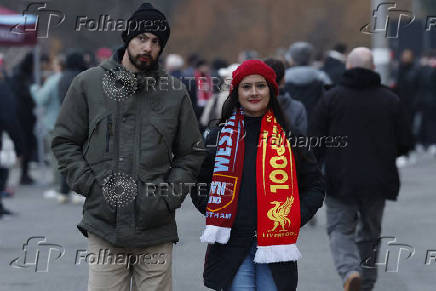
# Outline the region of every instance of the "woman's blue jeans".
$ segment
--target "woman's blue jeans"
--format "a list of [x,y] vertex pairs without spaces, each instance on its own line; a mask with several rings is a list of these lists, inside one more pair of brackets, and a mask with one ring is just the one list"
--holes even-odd
[[255,253],[257,248],[257,244],[255,242],[251,247],[248,256],[244,260],[240,266],[232,282],[232,284],[228,291],[277,291],[277,289],[272,276],[272,273],[268,264],[259,264],[254,262]]

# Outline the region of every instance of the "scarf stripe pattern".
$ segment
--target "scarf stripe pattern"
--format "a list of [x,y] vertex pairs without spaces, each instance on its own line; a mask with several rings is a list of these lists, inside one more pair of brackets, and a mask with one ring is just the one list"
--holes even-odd
[[[294,157],[288,140],[284,131],[274,116],[273,111],[269,110],[262,118],[256,161],[257,216],[257,249],[254,261],[258,263],[271,263],[285,261],[296,261],[302,257],[296,245],[300,227],[300,204]],[[201,242],[226,244],[230,238],[231,228],[236,217],[238,198],[242,175],[244,156],[244,119],[242,109],[234,112],[225,125],[221,130],[218,140],[214,170],[209,195],[209,199],[206,212],[206,227],[201,237]]]

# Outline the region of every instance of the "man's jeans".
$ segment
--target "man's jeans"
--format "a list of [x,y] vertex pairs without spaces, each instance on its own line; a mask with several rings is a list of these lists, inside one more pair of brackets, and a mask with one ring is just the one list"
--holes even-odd
[[[333,197],[327,196],[325,200],[327,207],[327,231],[330,241],[330,246],[335,266],[344,283],[349,272],[358,271],[361,275],[362,280],[361,287],[362,291],[372,290],[375,284],[377,277],[377,272],[375,264],[379,248],[378,242],[381,232],[381,224],[385,203],[385,199],[381,197],[357,197],[351,202],[344,202]],[[361,266],[362,262],[370,258],[364,266],[373,266],[370,268]]]
[[232,284],[228,291],[252,291],[261,290],[276,291],[277,289],[272,276],[272,273],[268,264],[259,264],[254,262],[254,257],[257,249],[257,245],[255,242],[250,249],[249,253],[240,266],[232,282]]

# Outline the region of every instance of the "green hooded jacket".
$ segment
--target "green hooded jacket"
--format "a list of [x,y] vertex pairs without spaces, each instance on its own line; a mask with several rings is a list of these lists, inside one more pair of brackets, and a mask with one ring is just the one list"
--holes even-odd
[[[204,145],[188,93],[181,81],[158,69],[148,73],[145,77],[137,78],[143,89],[135,90],[132,95],[117,101],[110,92],[117,92],[124,85],[118,82],[103,82],[104,76],[116,71],[126,72],[119,62],[124,51],[120,49],[111,59],[98,66],[81,73],[74,79],[67,93],[54,129],[54,138],[51,146],[59,164],[59,169],[72,189],[86,197],[83,209],[83,218],[78,227],[86,237],[88,231],[119,247],[145,247],[162,243],[178,241],[177,229],[175,219],[175,210],[180,207],[190,188],[196,189],[187,183],[195,183],[202,163],[205,156]],[[130,179],[117,179],[120,183],[115,185],[116,193],[104,192],[104,188],[115,190],[107,186],[107,182],[118,173]],[[170,187],[158,186],[163,182],[168,183]]]

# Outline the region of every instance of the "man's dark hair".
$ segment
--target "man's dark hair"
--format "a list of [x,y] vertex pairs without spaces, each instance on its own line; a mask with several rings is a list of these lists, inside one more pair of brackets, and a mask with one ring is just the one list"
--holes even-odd
[[347,50],[347,45],[343,43],[338,43],[334,46],[333,50],[334,50],[342,54],[345,54]]
[[83,71],[87,69],[87,65],[84,59],[84,57],[81,51],[75,50],[71,50],[67,53],[65,61],[65,70],[78,71]]
[[215,58],[212,63],[212,65],[213,69],[217,71],[222,68],[226,68],[228,65],[227,61],[226,61],[223,59],[219,58]]
[[204,65],[208,65],[208,62],[204,59],[201,59],[197,60],[197,61],[195,65],[195,68],[199,68],[199,67]]
[[284,63],[280,60],[272,58],[269,58],[263,61],[276,72],[276,81],[278,85],[284,77],[285,72],[285,68]]
[[200,58],[200,57],[197,53],[193,53],[189,55],[187,59],[187,62],[189,66],[193,66],[194,67]]

